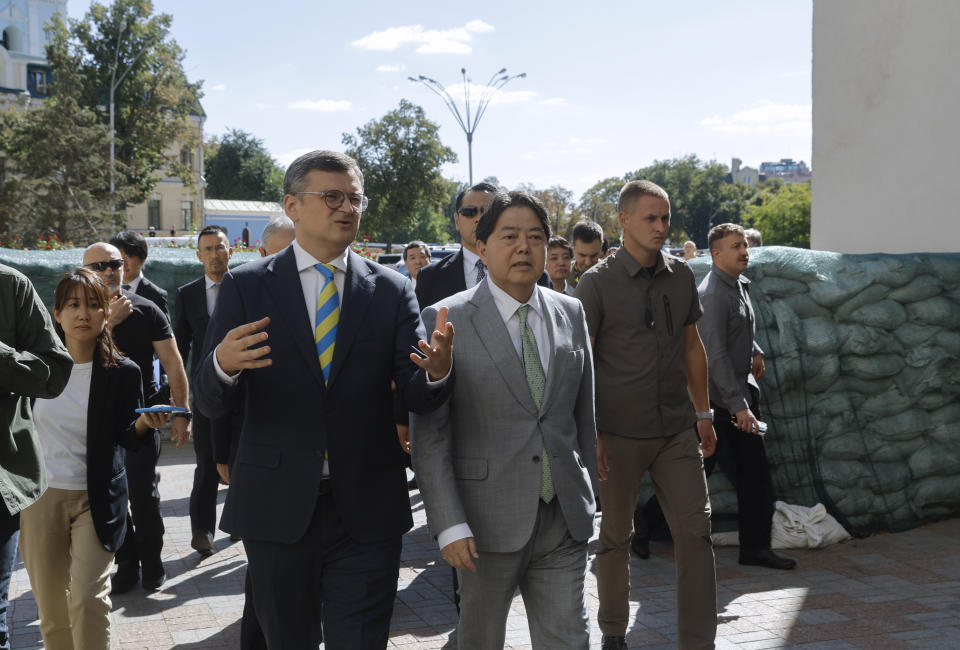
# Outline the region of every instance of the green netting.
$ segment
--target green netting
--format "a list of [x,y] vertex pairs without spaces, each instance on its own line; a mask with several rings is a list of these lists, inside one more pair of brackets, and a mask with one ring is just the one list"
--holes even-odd
[[[905,529],[927,521],[960,514],[960,254],[847,255],[778,247],[751,250],[751,295],[757,316],[757,338],[767,354],[761,407],[770,427],[767,446],[777,498],[809,507],[820,501],[851,533]],[[0,249],[0,262],[25,271],[48,304],[61,271],[80,262],[80,250],[29,252]],[[203,273],[193,251],[185,249],[152,249],[144,274],[168,290],[173,303],[176,288]],[[715,522],[733,521],[737,498],[719,470],[709,480]],[[699,280],[710,270],[709,258],[690,263]],[[234,254],[231,266],[256,258],[256,254]]]

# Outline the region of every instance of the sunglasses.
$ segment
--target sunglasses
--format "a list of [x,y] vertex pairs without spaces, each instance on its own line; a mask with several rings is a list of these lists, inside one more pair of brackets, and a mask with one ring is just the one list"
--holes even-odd
[[115,270],[121,269],[124,260],[120,259],[121,260],[112,260],[88,263],[84,266],[96,272],[102,272],[109,268]]
[[460,208],[459,213],[463,216],[469,218],[475,218],[478,214],[481,215],[487,210],[486,206],[482,207],[470,206],[467,206]]

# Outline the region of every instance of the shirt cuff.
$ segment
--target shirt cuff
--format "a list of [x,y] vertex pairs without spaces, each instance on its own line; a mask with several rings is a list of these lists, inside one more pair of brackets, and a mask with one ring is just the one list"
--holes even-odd
[[235,385],[238,381],[242,371],[238,372],[235,376],[232,377],[228,375],[223,371],[218,362],[216,353],[219,348],[219,344],[213,353],[213,362],[216,374],[222,382],[230,386]]
[[472,537],[474,536],[468,524],[464,522],[450,527],[440,533],[437,538],[439,546],[441,550],[451,543],[461,539]]
[[427,388],[433,390],[441,387],[445,385],[451,375],[453,368],[452,358],[450,368],[445,376],[439,380],[435,381],[431,381],[428,374],[425,371],[426,382]]

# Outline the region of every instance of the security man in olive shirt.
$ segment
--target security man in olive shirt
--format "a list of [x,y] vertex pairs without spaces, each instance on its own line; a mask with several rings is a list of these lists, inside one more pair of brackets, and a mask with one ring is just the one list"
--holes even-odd
[[[716,442],[708,400],[706,355],[695,322],[702,316],[693,273],[681,259],[660,253],[669,228],[670,208],[667,192],[650,181],[631,181],[622,188],[618,202],[620,222],[624,233],[623,247],[584,273],[574,294],[582,301],[594,349],[600,490],[603,515],[596,557],[599,601],[598,622],[603,635],[602,650],[626,649],[625,636],[629,620],[629,550],[633,513],[642,477],[648,470],[673,536],[677,569],[678,639],[679,648],[713,648],[717,623],[715,566],[710,534],[710,509],[702,457],[713,453]],[[695,424],[700,438],[700,446],[691,431]]]
[[748,288],[750,281],[744,275],[749,259],[744,229],[739,225],[728,223],[715,226],[707,235],[714,266],[697,288],[705,313],[697,325],[710,361],[709,390],[718,440],[717,461],[737,490],[740,553],[739,564],[764,566],[777,569],[794,569],[796,561],[771,551],[771,525],[774,503],[763,439],[760,434],[758,418],[759,387],[757,381],[764,373],[763,352],[755,339],[755,319]]

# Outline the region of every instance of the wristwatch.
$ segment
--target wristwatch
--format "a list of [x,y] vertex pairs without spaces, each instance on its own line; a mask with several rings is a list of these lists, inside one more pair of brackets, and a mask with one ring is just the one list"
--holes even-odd
[[174,412],[171,417],[180,417],[185,419],[189,422],[193,420],[193,415],[192,411],[182,411],[178,412]]
[[712,408],[707,411],[703,412],[697,411],[696,416],[698,420],[712,420],[714,415],[714,411]]

